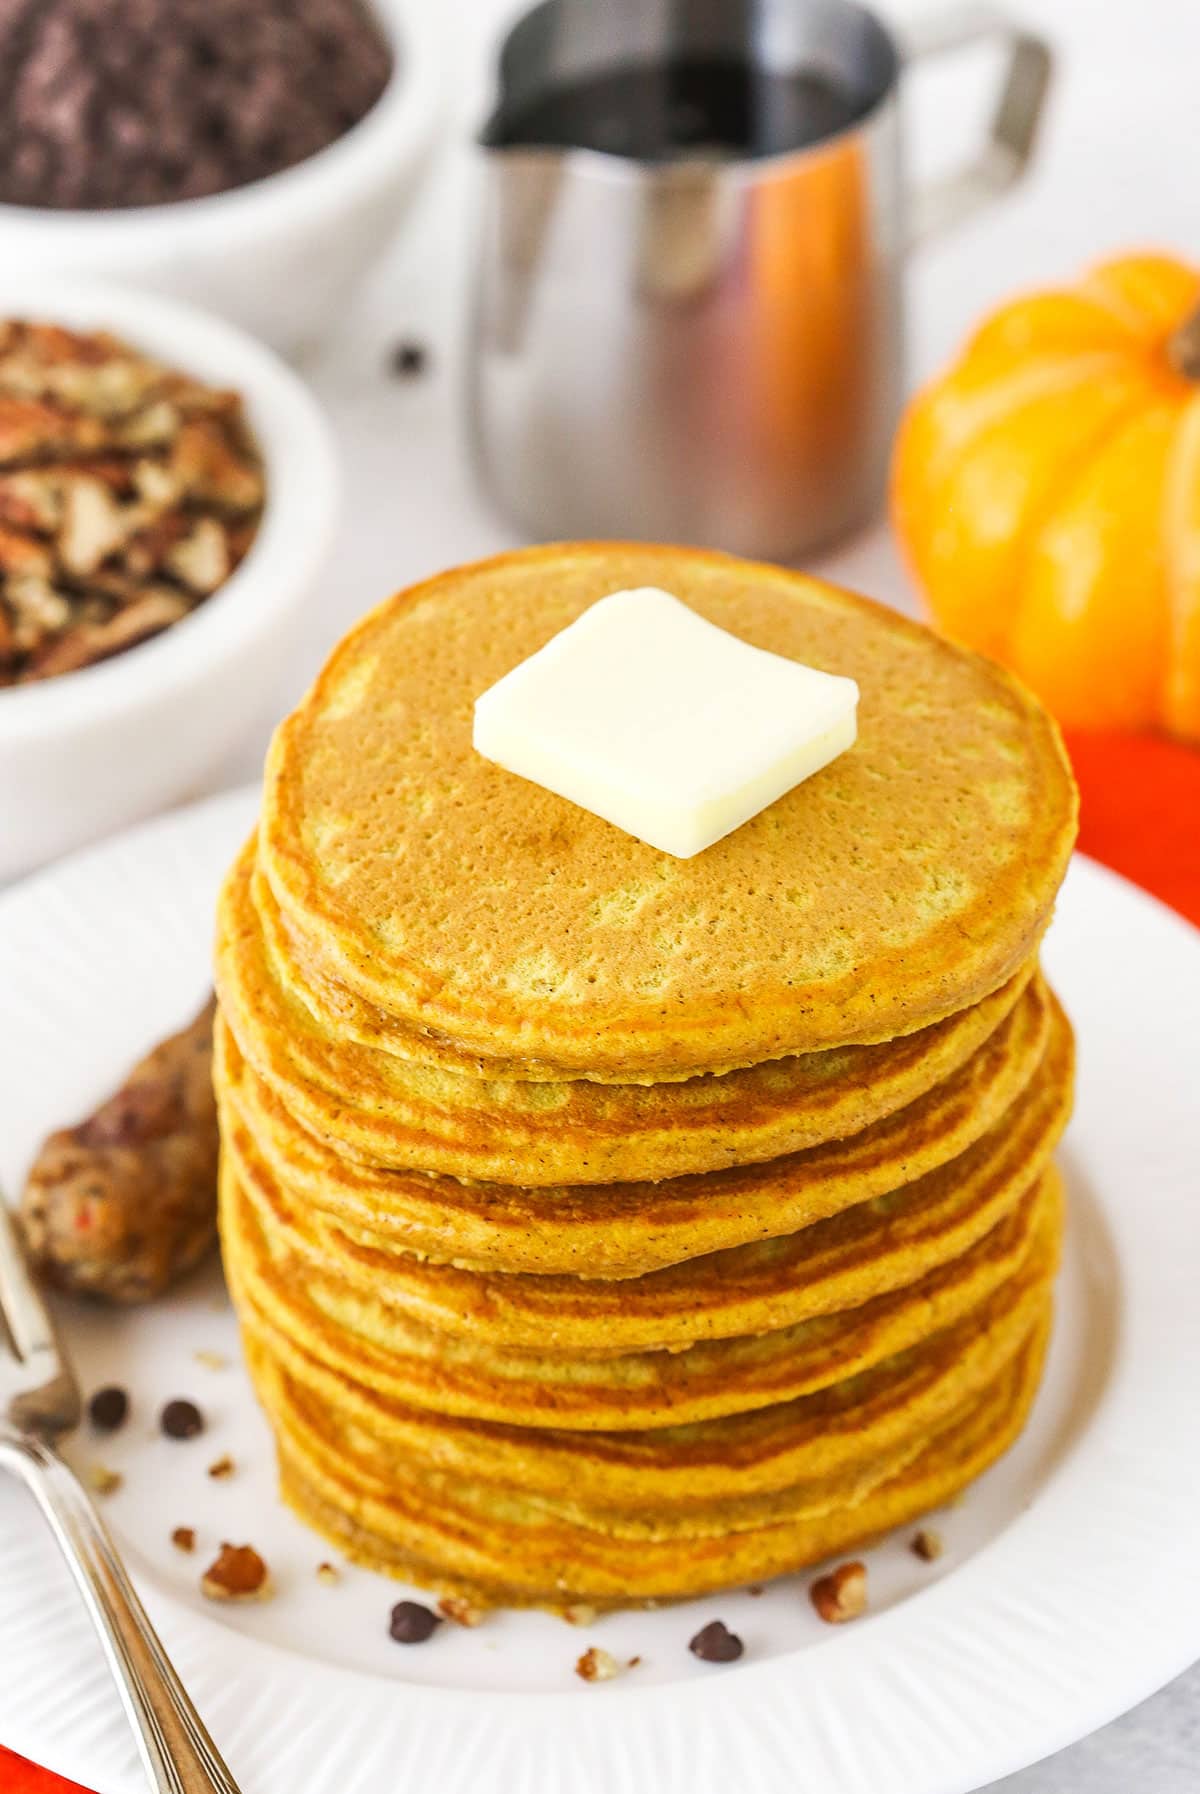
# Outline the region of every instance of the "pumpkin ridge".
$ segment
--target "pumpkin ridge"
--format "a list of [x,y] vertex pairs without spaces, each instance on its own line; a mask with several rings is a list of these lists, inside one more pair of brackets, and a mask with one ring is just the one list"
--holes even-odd
[[1115,315],[1127,317],[1144,350],[1159,345],[1200,298],[1200,279],[1167,256],[1148,252],[1144,254],[1112,258],[1091,268],[1081,285],[1082,292],[1110,306]]
[[1006,617],[1002,638],[1002,654],[1007,662],[1023,620],[1029,571],[1043,535],[1082,479],[1090,463],[1105,452],[1130,425],[1138,421],[1139,414],[1147,404],[1147,394],[1130,395],[1128,403],[1109,417],[1076,446],[1070,457],[1057,469],[1057,477],[1049,484],[1023,533],[1014,588],[1014,601]]
[[960,369],[938,378],[915,397],[897,441],[893,465],[891,500],[902,542],[914,562],[904,468],[908,460],[909,438],[929,420],[938,440],[921,470],[920,507],[935,509],[944,502],[945,489],[964,456],[968,456],[981,438],[1042,398],[1068,395],[1111,369],[1123,368],[1129,358],[1116,351],[1091,353],[1079,358],[1055,352],[1009,372],[997,368],[985,394],[979,395],[974,405],[975,415],[966,430],[949,429],[937,415],[938,403],[946,392],[945,380],[953,381]]
[[1162,682],[1161,702],[1167,726],[1187,734],[1200,733],[1200,680],[1194,670],[1200,659],[1200,500],[1192,496],[1200,492],[1200,390],[1182,405],[1165,484],[1162,522],[1169,638]]

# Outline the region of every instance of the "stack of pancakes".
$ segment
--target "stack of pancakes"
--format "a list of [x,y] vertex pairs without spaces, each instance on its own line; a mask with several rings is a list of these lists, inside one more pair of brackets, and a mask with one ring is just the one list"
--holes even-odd
[[[795,1568],[876,1535],[951,1497],[1011,1443],[1029,1411],[1046,1345],[1063,1215],[1051,1155],[1071,1103],[1071,1030],[1037,969],[1037,953],[1074,836],[1074,790],[1053,723],[1005,674],[894,615],[796,574],[685,550],[586,545],[529,551],[451,573],[385,603],[350,634],[272,744],[260,828],[231,871],[222,898],[217,949],[224,1258],[258,1392],[274,1428],[286,1499],[352,1559],[478,1603],[610,1605],[698,1592]],[[860,682],[859,743],[703,855],[678,861],[482,759],[470,746],[474,698],[602,595],[657,584],[744,640]]]

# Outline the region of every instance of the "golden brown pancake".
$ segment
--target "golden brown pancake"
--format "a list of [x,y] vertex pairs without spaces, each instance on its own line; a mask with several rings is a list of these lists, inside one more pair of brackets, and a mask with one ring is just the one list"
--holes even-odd
[[892,1469],[892,1454],[912,1454],[947,1415],[985,1388],[1023,1341],[1041,1310],[1058,1257],[1058,1224],[1041,1233],[1037,1248],[968,1316],[858,1374],[795,1398],[709,1420],[631,1430],[577,1430],[554,1425],[519,1426],[435,1413],[392,1399],[374,1385],[331,1368],[315,1356],[310,1341],[278,1329],[255,1305],[233,1264],[232,1279],[243,1327],[281,1364],[292,1381],[318,1398],[329,1438],[383,1479],[407,1466],[537,1497],[575,1515],[596,1514],[613,1530],[640,1525],[643,1514],[687,1530],[710,1529],[733,1515],[760,1518],[777,1506],[818,1499],[823,1489],[839,1498]]
[[[1048,918],[1075,832],[1075,789],[1056,728],[1037,703],[1003,672],[895,614],[799,574],[704,552],[620,544],[583,544],[524,551],[446,574],[380,605],[344,640],[301,705],[277,732],[268,761],[259,863],[308,961],[401,1024],[485,1058],[617,1078],[702,1073],[913,1032],[973,1005],[1005,982],[1031,954]],[[474,698],[607,592],[656,584],[748,642],[860,682],[859,738],[854,748],[704,853],[684,862],[659,853],[568,802],[483,760],[470,745]]]
[[815,1516],[685,1538],[626,1538],[570,1522],[529,1497],[500,1495],[485,1485],[443,1479],[434,1486],[407,1468],[382,1480],[344,1456],[325,1434],[321,1414],[252,1339],[247,1351],[262,1401],[276,1417],[282,1492],[295,1511],[356,1563],[481,1604],[532,1605],[559,1609],[580,1601],[603,1607],[688,1596],[793,1571],[834,1553],[856,1547],[952,1498],[1007,1449],[1024,1423],[1040,1377],[1050,1319],[1045,1307],[1028,1340],[987,1391],[927,1438],[921,1450],[894,1478],[884,1480],[861,1499]]
[[613,1280],[478,1272],[416,1258],[388,1234],[345,1228],[322,1214],[309,1200],[286,1196],[241,1122],[225,1115],[225,1161],[271,1246],[297,1283],[332,1269],[361,1306],[380,1304],[439,1335],[517,1351],[550,1347],[577,1356],[679,1349],[703,1340],[772,1332],[857,1306],[909,1285],[965,1254],[1014,1210],[1046,1166],[1066,1119],[1071,1096],[1069,1035],[1061,1066],[1046,1065],[1028,1092],[989,1133],[955,1160],[923,1178],[796,1233],[697,1258],[635,1279]]
[[223,1022],[217,1028],[218,1081],[225,1102],[242,1119],[281,1182],[349,1225],[387,1226],[413,1251],[486,1269],[627,1278],[758,1238],[787,1234],[915,1179],[956,1157],[998,1122],[1030,1081],[1049,1049],[1064,1058],[1069,1027],[1042,981],[1033,981],[1007,1019],[960,1070],[923,1098],[850,1138],[757,1165],[656,1182],[531,1189],[384,1170],[339,1156],[329,1143],[298,1124],[286,1105],[244,1064]]
[[701,1343],[682,1351],[651,1350],[620,1355],[566,1354],[552,1341],[537,1350],[511,1351],[437,1332],[340,1275],[337,1263],[318,1268],[308,1254],[288,1251],[289,1234],[264,1230],[262,1215],[227,1163],[222,1203],[225,1250],[242,1306],[249,1306],[275,1334],[302,1343],[317,1361],[395,1401],[462,1418],[587,1430],[646,1428],[711,1419],[787,1401],[860,1373],[966,1318],[1024,1265],[1039,1243],[1057,1239],[1062,1196],[1054,1173],[1039,1180],[977,1245],[909,1285],[845,1310],[766,1333]]
[[352,1039],[338,1039],[285,987],[263,940],[250,894],[251,842],[222,896],[217,949],[218,976],[225,1012],[245,1053],[290,1113],[343,1150],[385,1166],[521,1185],[655,1180],[762,1161],[850,1135],[926,1094],[961,1066],[1011,1012],[1033,973],[1033,964],[1023,965],[1005,985],[973,1008],[896,1041],[787,1058],[737,1072],[651,1086],[489,1079],[417,1063]]

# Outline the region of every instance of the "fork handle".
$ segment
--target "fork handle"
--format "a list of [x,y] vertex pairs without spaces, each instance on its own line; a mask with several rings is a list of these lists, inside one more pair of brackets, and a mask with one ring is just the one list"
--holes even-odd
[[149,1782],[156,1794],[239,1794],[238,1788],[205,1729],[146,1614],[104,1526],[78,1480],[60,1457],[40,1439],[0,1429],[0,1467],[9,1469],[28,1487],[57,1539],[97,1631],[134,1732]]

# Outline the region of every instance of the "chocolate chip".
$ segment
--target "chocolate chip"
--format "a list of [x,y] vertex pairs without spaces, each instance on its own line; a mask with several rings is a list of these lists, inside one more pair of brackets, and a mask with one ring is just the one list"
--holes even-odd
[[412,340],[403,340],[394,347],[391,357],[391,369],[395,375],[405,378],[414,378],[425,372],[428,361],[428,351],[419,343]]
[[204,1422],[200,1411],[194,1403],[186,1399],[175,1399],[165,1404],[160,1416],[160,1425],[164,1435],[177,1440],[186,1440],[195,1437],[203,1430]]
[[365,116],[384,93],[392,71],[392,55],[369,0],[124,0],[0,0],[0,201],[12,204],[76,208],[114,208],[180,201],[245,185],[315,155]]
[[704,1662],[724,1663],[736,1660],[743,1654],[744,1647],[741,1638],[730,1632],[722,1620],[714,1620],[705,1625],[690,1641],[688,1649]]
[[113,1432],[123,1425],[128,1415],[129,1401],[127,1393],[122,1387],[112,1385],[101,1388],[94,1393],[89,1402],[89,1416],[93,1426],[102,1432]]
[[401,1644],[416,1644],[426,1641],[441,1622],[439,1616],[426,1606],[412,1601],[402,1601],[392,1608],[389,1628],[390,1638]]

